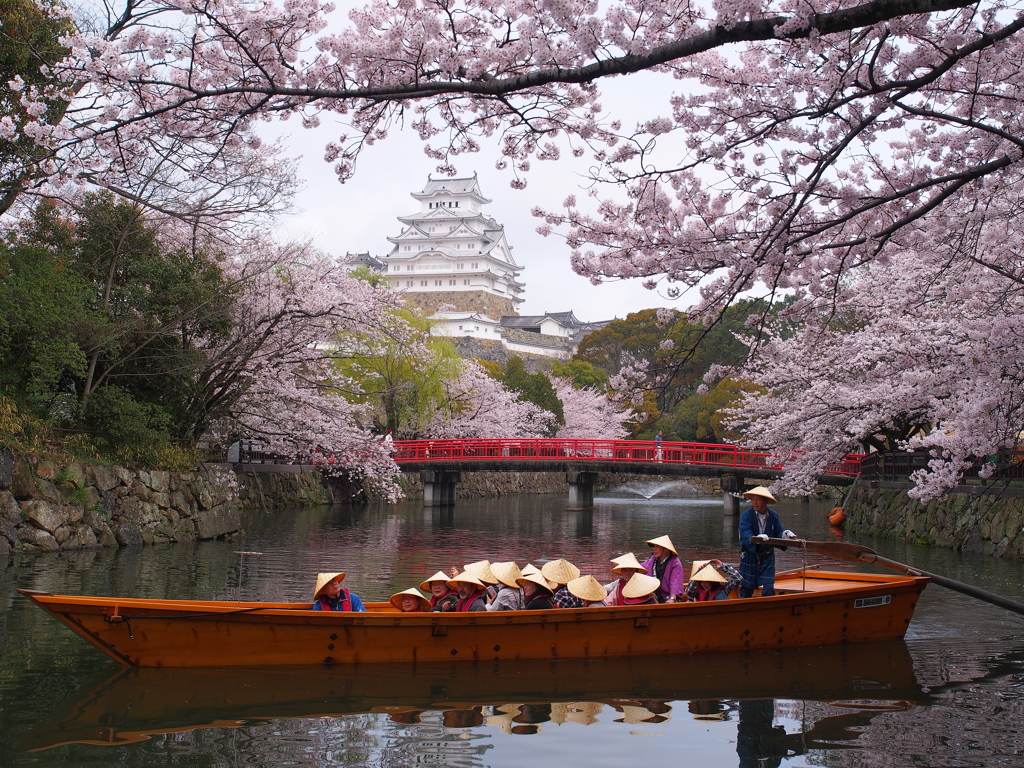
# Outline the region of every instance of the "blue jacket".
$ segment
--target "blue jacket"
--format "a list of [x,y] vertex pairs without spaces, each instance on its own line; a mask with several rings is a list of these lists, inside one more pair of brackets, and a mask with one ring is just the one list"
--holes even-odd
[[[751,506],[741,514],[739,525],[739,540],[741,548],[741,553],[748,553],[755,556],[758,560],[762,560],[774,554],[774,548],[770,545],[750,543],[750,538],[761,533],[757,519],[757,514]],[[784,529],[778,514],[773,509],[767,508],[767,520],[764,533],[771,538],[781,538]]]
[[342,592],[336,600],[331,600],[325,597],[322,597],[315,601],[312,610],[325,610],[322,605],[322,601],[328,602],[328,607],[326,610],[337,611],[342,610],[341,604],[347,595],[351,601],[351,608],[352,612],[365,612],[366,610],[358,595],[346,590],[342,590]]

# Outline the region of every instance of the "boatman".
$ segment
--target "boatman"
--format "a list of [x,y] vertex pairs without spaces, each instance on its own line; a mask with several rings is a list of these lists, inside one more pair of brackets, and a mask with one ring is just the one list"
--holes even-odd
[[744,493],[743,497],[750,501],[751,507],[742,513],[739,524],[739,538],[741,547],[740,570],[742,581],[739,591],[739,598],[750,598],[757,587],[761,586],[761,596],[774,596],[775,566],[774,546],[767,544],[769,538],[797,539],[796,535],[788,529],[784,530],[777,512],[768,507],[769,502],[778,503],[767,487],[759,486]]

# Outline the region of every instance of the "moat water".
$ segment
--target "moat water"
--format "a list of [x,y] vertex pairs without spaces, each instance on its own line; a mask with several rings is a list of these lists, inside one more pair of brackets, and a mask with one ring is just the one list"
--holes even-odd
[[[367,600],[381,600],[442,568],[482,559],[528,562],[563,556],[606,581],[609,558],[630,550],[644,556],[644,540],[669,533],[685,561],[714,556],[736,563],[736,523],[713,497],[618,494],[600,496],[592,512],[569,511],[559,495],[459,501],[454,510],[425,510],[414,502],[393,506],[283,510],[247,515],[244,537],[231,541],[15,558],[0,573],[0,766],[576,766],[620,768],[633,765],[751,766],[1018,766],[1024,764],[1024,618],[932,585],[925,592],[905,641],[796,651],[622,660],[356,669],[125,670],[16,594],[16,587],[67,593],[165,598],[308,600],[317,571],[346,570],[348,586]],[[859,538],[881,554],[1023,601],[1024,563]],[[825,502],[776,504],[785,525],[806,538],[830,538]],[[777,556],[779,571],[804,565],[803,555],[791,551]],[[831,569],[853,569],[851,564],[827,563]],[[239,549],[264,553],[240,558]]]

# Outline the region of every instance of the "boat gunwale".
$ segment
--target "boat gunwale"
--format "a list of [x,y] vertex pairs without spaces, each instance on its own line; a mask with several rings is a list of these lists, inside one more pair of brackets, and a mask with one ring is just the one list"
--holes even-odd
[[[626,606],[600,606],[562,609],[454,613],[448,612],[404,613],[394,609],[389,603],[367,603],[367,612],[326,612],[313,610],[310,603],[270,603],[227,601],[162,600],[158,599],[76,596],[18,590],[61,621],[69,620],[74,614],[116,615],[135,620],[207,619],[246,623],[266,623],[269,618],[280,624],[348,624],[367,627],[390,627],[398,625],[492,625],[620,620],[627,617],[641,618],[665,615],[773,610],[789,604],[811,605],[868,596],[882,592],[898,593],[922,591],[929,578],[878,574],[852,574],[816,571],[814,581],[856,581],[864,583],[829,590],[787,592],[768,597],[756,597],[716,601]],[[849,579],[848,575],[866,578]]]

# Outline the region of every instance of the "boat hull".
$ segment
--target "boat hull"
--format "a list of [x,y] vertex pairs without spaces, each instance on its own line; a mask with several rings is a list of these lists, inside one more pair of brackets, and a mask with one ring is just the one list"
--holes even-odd
[[135,667],[267,666],[279,665],[411,663],[419,662],[548,659],[583,659],[786,648],[898,639],[904,636],[927,578],[817,572],[778,581],[778,596],[702,603],[530,611],[447,614],[401,614],[386,604],[369,604],[367,613],[334,613],[308,610],[308,604],[154,600],[68,596],[23,592],[46,611],[122,664]]

